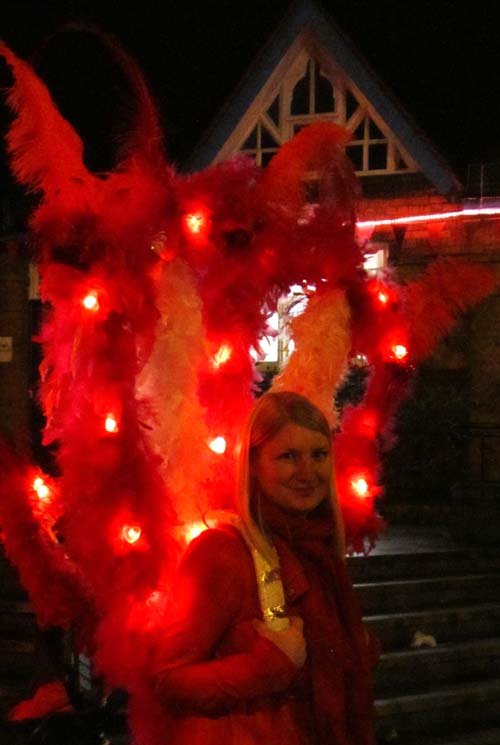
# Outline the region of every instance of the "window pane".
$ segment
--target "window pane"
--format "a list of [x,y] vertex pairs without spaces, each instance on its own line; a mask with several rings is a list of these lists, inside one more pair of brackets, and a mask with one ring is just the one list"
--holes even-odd
[[348,120],[359,107],[359,103],[350,91],[346,89],[346,116]]
[[369,135],[370,139],[385,139],[384,135],[372,120],[370,118],[369,123]]
[[376,145],[372,145],[369,147],[368,158],[368,170],[387,170],[387,144],[378,144]]
[[354,140],[363,140],[364,138],[364,130],[365,124],[363,120],[359,125],[354,132],[353,137]]
[[354,145],[346,147],[346,152],[353,164],[356,171],[363,171],[363,145]]
[[306,75],[302,79],[298,81],[294,88],[291,106],[291,115],[298,115],[309,114],[309,92],[310,70],[310,66],[308,63]]
[[278,96],[274,100],[270,107],[268,108],[267,113],[270,118],[276,126],[279,126],[279,101],[280,97],[278,93]]
[[264,125],[261,125],[261,148],[275,148],[279,147],[279,143]]
[[316,66],[315,91],[315,113],[329,113],[335,111],[335,106],[333,86],[329,80],[321,75],[319,66]]
[[256,126],[242,145],[241,149],[245,150],[248,149],[253,149],[257,148],[257,126]]

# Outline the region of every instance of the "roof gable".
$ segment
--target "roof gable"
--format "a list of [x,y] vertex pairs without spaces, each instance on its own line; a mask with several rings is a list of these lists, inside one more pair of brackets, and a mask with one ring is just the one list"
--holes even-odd
[[311,91],[320,84],[325,87],[325,80],[332,83],[335,101],[335,111],[322,113],[321,117],[343,124],[354,132],[350,154],[356,165],[356,170],[367,170],[369,159],[380,157],[385,146],[388,172],[422,173],[441,194],[449,195],[461,191],[460,183],[437,151],[409,115],[393,97],[345,35],[311,2],[302,0],[293,5],[278,28],[247,71],[240,84],[214,121],[184,166],[185,170],[199,170],[214,162],[226,159],[241,149],[265,161],[280,144],[293,136],[295,129],[308,123],[307,111],[297,117],[294,113],[297,86],[310,85]]

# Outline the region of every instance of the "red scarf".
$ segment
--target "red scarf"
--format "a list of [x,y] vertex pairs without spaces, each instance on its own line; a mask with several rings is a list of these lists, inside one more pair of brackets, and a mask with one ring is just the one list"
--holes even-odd
[[309,674],[311,703],[314,711],[314,726],[317,743],[323,745],[376,745],[373,730],[373,700],[371,676],[371,657],[358,603],[343,560],[334,556],[334,527],[327,508],[323,507],[307,517],[287,515],[267,499],[262,501],[262,515],[265,524],[270,530],[280,558],[281,571],[286,597],[292,611],[295,604],[303,620],[308,652],[306,669]]

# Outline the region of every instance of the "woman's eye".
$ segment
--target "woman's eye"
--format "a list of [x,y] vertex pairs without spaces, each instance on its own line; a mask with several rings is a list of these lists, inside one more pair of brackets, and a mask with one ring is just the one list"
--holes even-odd
[[283,460],[287,461],[289,460],[293,460],[295,454],[291,451],[285,451],[278,455],[278,460]]
[[316,460],[321,461],[325,460],[328,456],[330,451],[326,450],[318,450],[313,452],[313,458]]

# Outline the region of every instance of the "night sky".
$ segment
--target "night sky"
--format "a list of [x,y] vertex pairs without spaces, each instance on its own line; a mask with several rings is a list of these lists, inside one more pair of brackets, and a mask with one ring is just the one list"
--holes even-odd
[[[242,5],[237,2],[142,0],[131,6],[124,0],[110,1],[56,0],[0,0],[0,35],[19,55],[32,61],[47,81],[64,114],[72,121],[85,139],[89,165],[106,168],[110,142],[115,140],[127,119],[128,104],[125,92],[106,54],[80,32],[63,30],[65,24],[72,21],[93,25],[115,36],[141,67],[160,110],[167,150],[175,164],[181,163],[235,87],[245,70],[291,4],[286,0],[258,0]],[[469,163],[500,161],[500,12],[498,2],[469,3],[461,9],[456,0],[413,3],[397,0],[317,0],[342,29],[459,175],[463,179]]]

